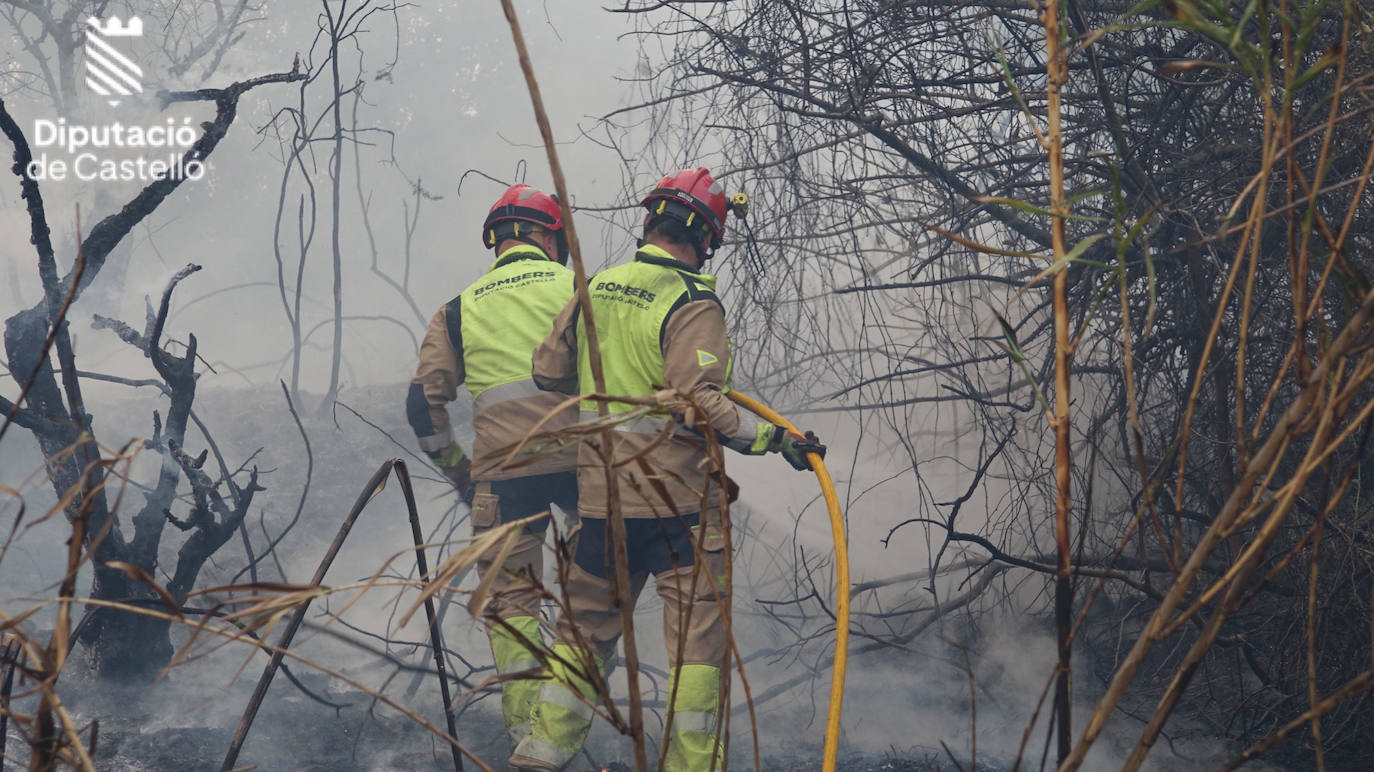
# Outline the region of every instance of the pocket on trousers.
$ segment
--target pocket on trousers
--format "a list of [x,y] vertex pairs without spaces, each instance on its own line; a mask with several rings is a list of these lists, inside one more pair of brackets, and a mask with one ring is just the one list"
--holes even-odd
[[726,543],[724,531],[721,525],[709,522],[704,525],[690,526],[693,549],[709,554],[723,554],[726,549]]
[[[718,593],[723,596],[729,592],[728,569],[730,558],[726,545],[725,533],[721,525],[712,521],[702,525],[691,526],[691,533],[693,548],[701,565],[696,597],[702,599],[713,597]],[[714,591],[710,585],[715,584]]]
[[500,521],[500,497],[492,492],[490,483],[483,482],[477,484],[471,508],[471,523],[475,534],[496,526]]

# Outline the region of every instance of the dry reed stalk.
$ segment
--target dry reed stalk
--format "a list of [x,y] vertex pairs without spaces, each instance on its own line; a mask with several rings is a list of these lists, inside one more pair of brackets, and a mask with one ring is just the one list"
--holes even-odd
[[[559,198],[570,252],[582,322],[585,326],[589,360],[596,393],[606,393],[604,373],[585,268],[582,260],[568,193],[551,128],[512,0],[500,0],[511,31]],[[621,616],[630,704],[630,724],[637,768],[641,772],[645,772],[648,763],[643,735],[642,699],[639,686],[639,662],[634,632],[632,603],[627,602],[631,586],[626,551],[626,535],[614,466],[616,442],[613,431],[604,428],[597,447],[606,476],[608,521],[612,544],[615,574],[614,592]],[[608,414],[608,405],[601,401],[597,407],[603,418]]]
[[1055,394],[1054,413],[1050,420],[1055,436],[1055,472],[1056,486],[1055,537],[1058,556],[1055,590],[1055,613],[1058,650],[1057,678],[1055,690],[1055,721],[1059,761],[1067,759],[1071,746],[1071,629],[1073,610],[1073,594],[1071,570],[1072,549],[1070,532],[1072,461],[1070,397],[1073,344],[1070,338],[1067,248],[1064,222],[1071,212],[1065,197],[1060,97],[1063,85],[1067,82],[1066,59],[1060,47],[1059,2],[1048,0],[1043,11],[1047,57],[1048,125],[1044,140],[1048,154],[1052,219],[1051,230],[1053,252],[1052,266],[1058,266],[1052,281],[1053,307]]

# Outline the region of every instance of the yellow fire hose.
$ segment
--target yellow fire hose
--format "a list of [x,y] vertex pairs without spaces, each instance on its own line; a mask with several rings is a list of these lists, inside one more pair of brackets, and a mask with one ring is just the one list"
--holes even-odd
[[[817,477],[828,509],[835,549],[837,594],[836,639],[827,724],[824,743],[823,772],[834,772],[836,766],[847,657],[850,596],[849,565],[844,524],[836,490],[821,457],[815,453],[808,453],[807,457]],[[780,414],[750,396],[732,390],[726,393],[733,401],[768,421],[800,434],[800,430]]]

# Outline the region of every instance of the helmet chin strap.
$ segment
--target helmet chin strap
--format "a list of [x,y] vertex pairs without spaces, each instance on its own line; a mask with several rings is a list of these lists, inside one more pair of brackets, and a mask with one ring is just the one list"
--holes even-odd
[[567,240],[566,233],[561,230],[555,233],[555,239],[557,254],[556,261],[562,265],[566,266],[570,257],[570,248]]
[[699,261],[699,266],[704,267],[706,262],[715,256],[716,250],[711,247],[712,239],[711,232],[709,230],[702,232],[702,237],[692,245]]

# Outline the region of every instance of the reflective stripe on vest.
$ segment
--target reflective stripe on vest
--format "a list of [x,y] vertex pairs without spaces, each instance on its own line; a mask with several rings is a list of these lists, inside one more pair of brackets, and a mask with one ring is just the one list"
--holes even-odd
[[488,271],[460,294],[462,352],[466,384],[475,401],[492,389],[530,380],[532,352],[552,329],[552,320],[573,296],[573,274],[571,270],[549,259],[536,247],[522,244],[504,251]]
[[531,378],[490,387],[474,399],[474,412],[479,412],[487,409],[496,404],[512,400],[545,395],[550,393],[539,388]]
[[[680,268],[667,252],[653,245],[645,245],[638,253],[640,259],[604,270],[589,281],[591,303],[597,331],[607,394],[614,396],[648,397],[663,386],[664,362],[661,335],[669,315],[682,301],[697,297],[714,298],[715,277]],[[593,383],[585,325],[580,322],[577,326],[580,382],[587,391]],[[628,412],[634,405],[611,401],[608,410],[613,414]],[[585,400],[581,410],[596,412],[597,404]]]
[[[681,425],[668,418],[659,416],[643,416],[638,418],[618,423],[614,427],[616,431],[656,435],[662,433],[665,427],[671,423],[674,428],[670,432],[671,436],[699,437]],[[586,423],[597,422],[600,418],[599,413],[592,411],[582,410],[579,415],[581,422]]]

